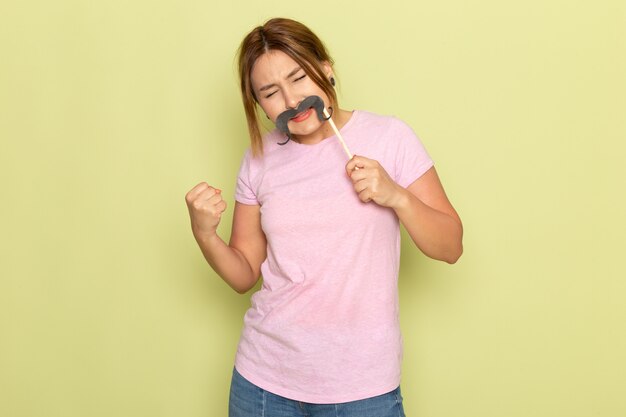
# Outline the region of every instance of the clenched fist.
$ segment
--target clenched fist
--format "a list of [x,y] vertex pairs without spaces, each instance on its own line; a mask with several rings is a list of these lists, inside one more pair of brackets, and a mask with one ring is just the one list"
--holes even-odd
[[196,238],[201,237],[209,237],[215,235],[217,227],[220,221],[221,217],[227,206],[221,195],[221,190],[215,188],[210,186],[205,182],[201,182],[189,191],[185,197],[189,212],[191,221],[192,230]]

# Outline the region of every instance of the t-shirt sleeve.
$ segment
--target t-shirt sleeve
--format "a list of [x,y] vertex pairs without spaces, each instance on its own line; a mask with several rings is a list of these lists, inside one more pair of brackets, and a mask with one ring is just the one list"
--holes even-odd
[[251,173],[251,160],[252,156],[249,148],[244,155],[242,160],[237,178],[237,181],[235,193],[235,200],[243,204],[250,205],[259,205],[255,189],[251,181],[252,176]]
[[401,186],[405,188],[407,187],[424,174],[427,170],[431,168],[434,164],[421,141],[409,125],[399,119],[395,119],[394,127],[392,131],[397,144],[395,171],[395,181]]

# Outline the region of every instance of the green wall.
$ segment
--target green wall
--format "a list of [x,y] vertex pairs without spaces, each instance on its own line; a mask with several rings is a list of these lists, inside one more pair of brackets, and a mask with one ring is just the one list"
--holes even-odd
[[405,353],[403,388],[407,415],[434,417],[616,417],[626,415],[626,325],[624,247],[626,127],[626,7],[624,1],[481,1],[403,2],[173,1],[25,1],[0,5],[0,415],[8,417],[193,417],[226,415],[228,390],[236,345],[249,298],[232,292],[207,266],[191,235],[184,194],[201,180],[220,187],[231,205],[219,229],[228,239],[236,171],[248,139],[234,68],[234,53],[245,32],[272,16],[295,17],[311,27],[327,44],[336,61],[342,107],[396,115],[412,125],[433,157],[449,196],[465,223],[465,254],[452,266],[423,257],[405,233],[400,284]]

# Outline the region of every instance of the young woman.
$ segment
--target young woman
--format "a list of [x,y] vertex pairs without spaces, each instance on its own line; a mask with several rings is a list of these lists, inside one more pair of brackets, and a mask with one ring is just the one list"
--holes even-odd
[[[231,387],[229,416],[339,416],[382,417],[404,415],[400,390],[402,343],[399,325],[397,284],[400,250],[399,222],[403,224],[417,247],[429,257],[454,264],[462,253],[462,224],[443,189],[430,157],[410,127],[397,118],[359,110],[340,109],[334,87],[333,61],[319,38],[301,23],[287,19],[273,19],[249,32],[239,48],[239,67],[242,94],[252,146],[245,154],[238,174],[231,239],[227,245],[215,232],[226,206],[219,190],[202,181],[185,195],[194,235],[209,265],[237,292],[246,293],[263,276],[263,286],[251,298],[236,356]],[[299,113],[288,121],[289,136],[276,129],[261,137],[257,116],[259,107],[273,123],[285,110],[294,109],[308,96],[319,96],[332,114],[332,118],[353,155],[349,160],[328,121],[320,120],[313,109],[298,109]]]

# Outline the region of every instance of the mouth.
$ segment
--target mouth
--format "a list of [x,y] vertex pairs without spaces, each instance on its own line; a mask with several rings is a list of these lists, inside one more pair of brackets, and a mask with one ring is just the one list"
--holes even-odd
[[301,122],[307,119],[311,114],[313,110],[313,107],[311,107],[305,111],[298,114],[294,117],[288,120],[296,122]]
[[308,96],[298,106],[296,109],[292,108],[284,111],[277,116],[275,124],[277,129],[286,134],[290,139],[289,123],[294,127],[293,123],[302,122],[307,119],[313,114],[321,121],[326,119],[323,112],[324,108],[324,103],[319,96]]

